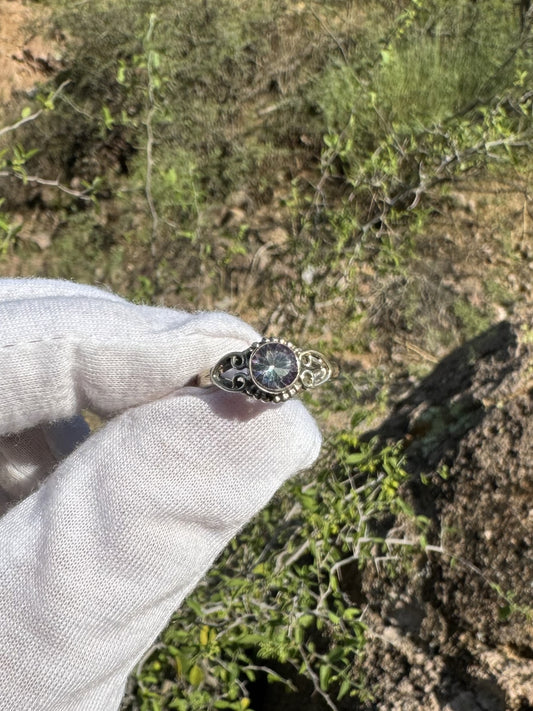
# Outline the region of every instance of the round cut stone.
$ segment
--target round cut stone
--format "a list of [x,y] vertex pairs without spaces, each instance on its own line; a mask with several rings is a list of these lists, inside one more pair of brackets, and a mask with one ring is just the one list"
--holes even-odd
[[269,392],[279,392],[291,385],[296,379],[298,375],[298,362],[295,354],[289,347],[283,344],[273,342],[264,344],[258,347],[252,355],[250,363],[250,374],[255,383]]

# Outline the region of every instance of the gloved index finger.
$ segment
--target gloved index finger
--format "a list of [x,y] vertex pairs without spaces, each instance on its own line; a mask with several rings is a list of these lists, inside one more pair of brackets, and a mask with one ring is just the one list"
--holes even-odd
[[13,290],[8,300],[0,301],[0,435],[16,432],[41,423],[71,417],[86,407],[104,416],[162,397],[185,385],[200,371],[211,366],[225,353],[245,347],[258,336],[251,327],[228,314],[218,313],[189,314],[168,309],[138,306],[89,287],[81,286],[79,294],[69,286],[68,294],[50,295],[50,288],[46,282],[41,297],[38,289],[21,289],[22,297],[16,299]]
[[78,298],[83,297],[105,299],[113,301],[125,301],[121,297],[102,288],[61,279],[29,278],[0,278],[0,302],[16,301],[56,297],[73,297]]

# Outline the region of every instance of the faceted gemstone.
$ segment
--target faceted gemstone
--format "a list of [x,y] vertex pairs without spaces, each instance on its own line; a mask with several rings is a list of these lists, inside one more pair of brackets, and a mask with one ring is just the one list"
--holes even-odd
[[298,375],[298,361],[293,351],[286,345],[274,342],[260,345],[252,356],[250,363],[250,374],[257,385],[271,392],[282,391],[293,383]]

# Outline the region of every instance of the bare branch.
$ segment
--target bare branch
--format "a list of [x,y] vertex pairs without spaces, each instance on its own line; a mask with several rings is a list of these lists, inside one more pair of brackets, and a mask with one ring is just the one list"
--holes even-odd
[[338,708],[329,695],[321,688],[318,676],[314,671],[306,655],[304,648],[301,645],[299,648],[300,654],[306,668],[308,674],[312,682],[316,692],[321,696],[332,711],[338,711]]
[[[13,124],[0,129],[0,137],[8,133],[16,130],[22,126],[30,122],[34,121],[43,113],[45,109],[41,108],[35,112],[21,119]],[[62,91],[70,82],[70,79],[61,84],[52,96],[52,100],[55,100]]]
[[44,109],[42,108],[37,111],[33,113],[28,116],[21,119],[13,124],[0,129],[0,137],[8,133],[16,130],[25,124],[31,122],[35,120],[43,113]]
[[13,177],[25,183],[32,183],[55,188],[69,195],[86,201],[90,201],[89,188],[82,191],[70,188],[64,185],[57,180],[44,179],[38,176],[25,175],[10,171],[0,171],[0,177]]
[[149,106],[147,113],[145,122],[146,134],[146,165],[145,194],[151,217],[152,225],[151,229],[150,248],[153,264],[155,278],[156,284],[159,279],[159,268],[157,256],[157,242],[159,234],[159,218],[152,190],[152,182],[154,166],[153,151],[154,143],[153,119],[157,109],[155,97],[154,76],[154,69],[149,46],[151,42],[156,20],[156,16],[152,14],[149,20],[149,26],[145,38],[146,67],[147,75],[147,91]]

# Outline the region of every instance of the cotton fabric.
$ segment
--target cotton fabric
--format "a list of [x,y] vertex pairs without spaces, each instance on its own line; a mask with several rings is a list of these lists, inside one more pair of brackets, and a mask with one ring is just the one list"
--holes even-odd
[[[128,674],[231,538],[267,503],[284,480],[312,464],[319,452],[321,438],[313,420],[298,400],[274,406],[215,389],[204,390],[190,386],[195,375],[232,350],[244,350],[259,335],[245,323],[224,313],[189,314],[163,308],[134,305],[99,288],[59,281],[0,279],[0,506],[4,512],[0,520],[0,711],[110,711],[119,707]],[[109,421],[91,436],[79,412],[86,407]]]

